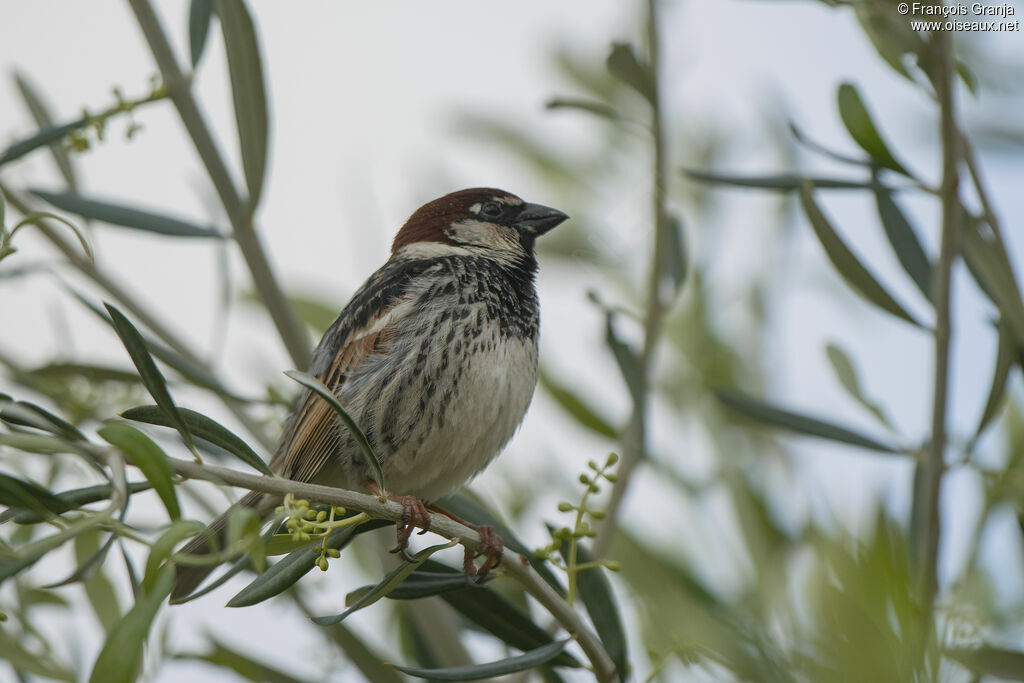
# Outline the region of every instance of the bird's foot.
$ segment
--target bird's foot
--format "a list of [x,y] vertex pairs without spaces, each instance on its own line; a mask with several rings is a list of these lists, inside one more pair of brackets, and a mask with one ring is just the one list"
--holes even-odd
[[412,533],[418,526],[421,530],[418,535],[423,535],[429,531],[431,522],[429,514],[423,502],[419,498],[410,495],[402,496],[396,496],[389,494],[390,499],[401,504],[403,508],[402,517],[396,525],[397,529],[396,534],[397,546],[388,552],[401,554],[404,560],[411,562],[416,561],[407,553],[408,540]]
[[[476,576],[476,583],[482,583],[491,570],[499,564],[502,558],[504,547],[501,537],[495,532],[494,528],[488,525],[479,526],[470,524],[469,526],[478,532],[480,536],[480,544],[475,552],[469,548],[465,548],[463,567],[466,577]],[[484,562],[477,568],[474,563],[474,558],[479,555],[485,556]]]

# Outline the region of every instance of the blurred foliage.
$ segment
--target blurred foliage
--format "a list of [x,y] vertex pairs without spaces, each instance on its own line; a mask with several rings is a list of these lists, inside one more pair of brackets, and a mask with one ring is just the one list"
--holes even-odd
[[[552,544],[535,554],[516,535],[530,511],[528,491],[514,492],[511,520],[464,492],[444,503],[455,514],[496,527],[510,552],[522,553],[551,589],[590,625],[623,680],[894,681],[1024,679],[1024,654],[1018,646],[1024,606],[999,594],[999,565],[984,551],[984,539],[1024,528],[1024,409],[1006,394],[1024,359],[1024,304],[995,210],[976,164],[975,141],[1024,139],[1006,116],[983,121],[955,141],[972,200],[960,200],[964,234],[958,253],[994,312],[992,378],[973,433],[951,435],[947,466],[976,475],[984,494],[968,547],[933,604],[922,602],[919,577],[930,558],[917,552],[919,486],[909,524],[880,501],[864,512],[871,527],[861,532],[790,510],[793,441],[778,432],[837,443],[914,463],[935,435],[907,437],[892,418],[891,403],[870,390],[841,339],[823,349],[837,381],[874,428],[865,430],[829,406],[813,416],[777,404],[768,382],[773,300],[782,293],[793,231],[807,229],[821,247],[820,261],[869,305],[906,322],[906,334],[931,333],[935,273],[952,265],[930,257],[902,205],[907,195],[938,203],[943,193],[912,170],[917,163],[872,110],[870,90],[849,82],[836,85],[836,115],[859,152],[854,157],[816,143],[779,111],[766,105],[759,133],[782,169],[754,176],[719,169],[736,155],[720,120],[693,121],[664,105],[676,82],[659,60],[657,3],[648,2],[644,40],[612,43],[601,61],[560,48],[552,58],[567,88],[548,99],[549,115],[581,117],[595,134],[568,154],[514,122],[461,112],[459,131],[523,164],[575,218],[539,245],[549,266],[596,275],[601,284],[590,295],[598,336],[621,379],[592,396],[577,387],[590,368],[545,366],[540,381],[567,425],[628,456],[617,476],[593,464],[580,502],[558,507],[577,516],[573,527],[552,528]],[[204,496],[175,477],[167,456],[216,454],[266,473],[263,403],[237,395],[223,370],[182,340],[91,259],[90,243],[74,223],[41,209],[39,201],[95,225],[238,246],[251,257],[252,216],[263,192],[269,120],[257,31],[243,0],[191,0],[188,23],[191,69],[199,69],[214,22],[223,33],[244,177],[232,179],[208,140],[189,85],[174,81],[174,101],[218,191],[224,215],[214,225],[80,192],[73,154],[102,141],[108,119],[125,115],[132,135],[136,108],[169,99],[170,89],[155,81],[147,94],[80,117],[58,124],[27,74],[15,73],[15,85],[37,129],[0,152],[0,167],[46,149],[66,187],[56,192],[24,187],[13,170],[0,198],[0,277],[18,267],[11,237],[31,223],[67,258],[54,272],[77,271],[117,304],[101,308],[69,288],[73,299],[110,325],[128,352],[121,366],[59,355],[37,367],[24,366],[14,349],[0,349],[7,393],[0,393],[0,583],[0,656],[18,679],[129,681],[168,658],[201,662],[253,681],[305,681],[262,653],[245,652],[209,635],[198,651],[165,652],[154,623],[170,591],[176,547],[204,526],[181,518],[180,496]],[[226,552],[235,562],[217,581],[180,602],[196,599],[233,575],[258,573],[228,604],[249,609],[271,598],[288,601],[313,621],[308,630],[368,681],[401,681],[399,673],[457,681],[508,674],[548,681],[587,677],[582,651],[499,570],[485,585],[469,587],[460,571],[430,556],[450,544],[433,545],[382,573],[378,584],[353,589],[338,616],[320,617],[307,602],[301,578],[331,557],[366,568],[368,555],[350,542],[387,523],[313,505],[303,507],[284,535],[250,515],[231,517]],[[856,19],[880,57],[912,88],[933,96],[941,83],[941,46],[935,35],[913,32],[888,0],[823,1]],[[826,203],[834,191],[870,197],[893,255],[921,299],[910,309],[894,297],[874,266],[847,245]],[[305,294],[277,292],[272,275],[248,258],[256,287],[242,299],[267,313],[295,358],[306,332],[322,333],[335,315],[335,305]],[[725,280],[715,269],[731,247],[722,233],[722,186],[775,193],[756,227],[764,255],[739,279]],[[957,82],[971,92],[1020,83],[1022,66],[997,63],[974,43],[962,40],[956,49]],[[628,488],[638,489],[645,471],[657,475],[660,497],[693,515],[652,525],[621,514]],[[82,611],[106,636],[99,652],[69,652],[52,626],[53,613],[76,619]],[[399,640],[383,648],[380,637],[338,622],[369,605],[389,613]],[[613,224],[598,198],[605,187],[639,187],[630,225]],[[220,402],[225,419],[184,407],[174,397],[182,386]],[[166,42],[146,0],[131,0],[148,43]],[[137,494],[157,496],[167,514],[155,520],[127,514]],[[798,168],[807,154],[839,164],[847,172],[824,177]],[[487,662],[461,643],[467,635],[494,641],[499,656]],[[684,457],[688,442],[705,445],[712,464],[693,473]],[[647,246],[642,258],[621,248],[623,232]],[[628,419],[605,406],[616,392],[631,406]],[[70,226],[81,245],[66,240],[54,222]],[[145,478],[129,482],[127,464]],[[86,602],[69,597],[80,583]],[[268,385],[271,402],[287,403]]]

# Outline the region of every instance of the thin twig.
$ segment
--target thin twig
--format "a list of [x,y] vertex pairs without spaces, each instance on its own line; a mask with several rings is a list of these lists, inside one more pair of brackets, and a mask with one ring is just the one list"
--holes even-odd
[[618,512],[635,469],[643,457],[646,449],[647,416],[651,369],[655,349],[661,333],[666,307],[662,293],[666,261],[664,257],[668,244],[669,217],[666,202],[667,157],[662,118],[659,78],[659,48],[657,0],[647,0],[647,34],[652,85],[651,92],[651,121],[650,128],[653,153],[653,178],[652,197],[655,234],[649,276],[643,345],[639,360],[640,370],[640,387],[632,409],[631,417],[622,437],[623,456],[612,491],[605,519],[594,542],[594,556],[601,557],[607,553],[617,525]]
[[961,140],[955,117],[954,78],[951,36],[947,31],[933,33],[938,68],[934,82],[940,108],[940,137],[942,148],[942,177],[941,181],[942,231],[939,259],[935,269],[934,294],[936,317],[934,328],[934,385],[930,440],[923,465],[924,483],[919,511],[923,526],[918,548],[920,601],[929,623],[937,590],[937,564],[941,525],[939,504],[942,478],[945,470],[946,420],[948,398],[949,370],[951,276],[953,264],[957,256],[962,212],[959,197],[959,164]]
[[233,230],[233,236],[246,262],[259,296],[266,307],[295,366],[304,369],[310,365],[310,342],[305,329],[279,286],[252,220],[252,207],[239,194],[192,92],[190,79],[185,76],[180,68],[161,24],[148,0],[128,0],[131,6],[156,62],[171,98],[213,184]]
[[[403,514],[403,505],[393,501],[381,502],[377,497],[343,489],[293,481],[288,479],[253,475],[226,468],[200,464],[170,457],[171,468],[178,474],[186,478],[204,480],[283,496],[289,493],[298,498],[360,511],[375,518],[399,521]],[[576,640],[592,664],[598,681],[617,681],[615,667],[597,636],[589,630],[580,617],[530,566],[523,557],[514,556],[506,549],[506,556],[499,568],[520,583]],[[449,539],[459,539],[460,544],[472,550],[480,549],[480,536],[476,531],[442,515],[431,513],[430,531]]]

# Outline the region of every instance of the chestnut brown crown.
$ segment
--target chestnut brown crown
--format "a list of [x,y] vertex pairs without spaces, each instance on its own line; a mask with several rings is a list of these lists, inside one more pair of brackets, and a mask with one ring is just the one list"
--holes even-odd
[[509,192],[494,188],[470,188],[451,193],[427,203],[413,213],[396,235],[392,247],[393,254],[406,246],[419,243],[433,243],[467,247],[491,248],[499,244],[519,243],[524,249],[531,249],[535,238],[565,221],[568,217],[564,212],[546,206],[524,202],[521,198]]

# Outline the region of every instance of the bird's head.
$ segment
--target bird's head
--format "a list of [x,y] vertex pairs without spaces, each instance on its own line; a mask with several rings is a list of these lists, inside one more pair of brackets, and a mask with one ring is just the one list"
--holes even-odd
[[427,203],[413,213],[395,237],[392,248],[392,255],[406,254],[416,257],[427,257],[463,253],[514,262],[531,261],[535,238],[547,232],[569,218],[565,213],[546,206],[524,202],[521,198],[506,191],[490,188],[474,188],[454,192]]

